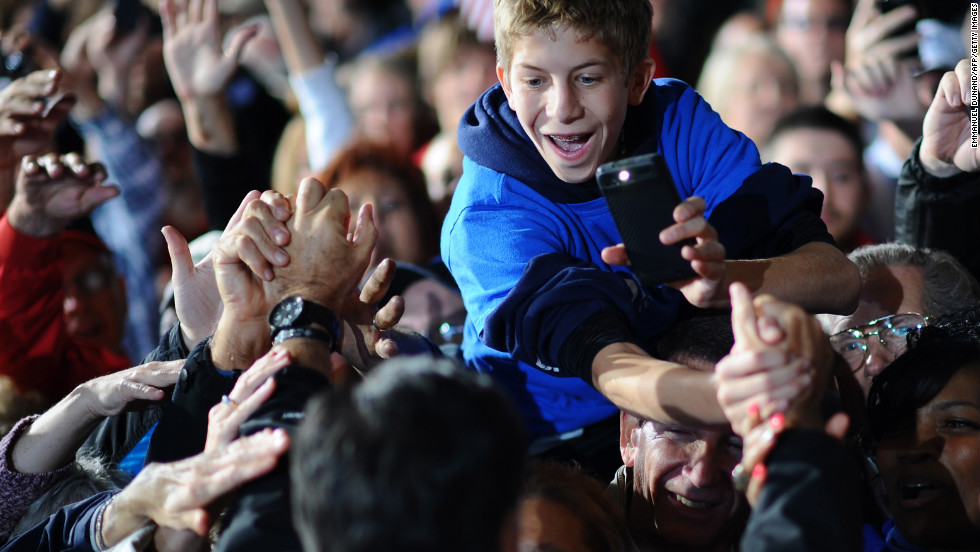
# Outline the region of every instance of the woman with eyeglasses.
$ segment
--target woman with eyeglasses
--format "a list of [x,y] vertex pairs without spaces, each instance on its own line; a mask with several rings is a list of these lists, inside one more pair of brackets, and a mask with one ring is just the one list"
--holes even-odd
[[882,506],[891,518],[878,532],[866,526],[865,550],[884,551],[913,550],[974,551],[980,541],[980,305],[974,305],[971,309],[945,317],[934,326],[914,331],[907,352],[898,358],[874,379],[869,395],[868,453],[878,468],[884,493]]

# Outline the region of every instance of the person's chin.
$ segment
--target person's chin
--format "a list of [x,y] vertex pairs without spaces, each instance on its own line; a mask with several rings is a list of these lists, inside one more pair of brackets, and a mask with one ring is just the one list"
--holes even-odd
[[715,542],[725,531],[727,525],[732,522],[735,506],[732,497],[727,496],[708,501],[696,501],[667,491],[665,500],[658,501],[657,510],[658,525],[662,530],[683,540],[674,541],[694,544]]

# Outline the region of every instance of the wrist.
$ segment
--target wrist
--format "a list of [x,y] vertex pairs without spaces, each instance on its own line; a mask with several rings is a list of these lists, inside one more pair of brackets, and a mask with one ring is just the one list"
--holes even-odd
[[919,158],[919,163],[923,170],[931,176],[938,178],[948,178],[957,175],[962,171],[952,163],[942,161],[936,157],[928,154],[928,152],[924,152],[920,149],[918,154]]
[[181,97],[181,102],[185,117],[189,139],[196,148],[211,154],[228,156],[236,153],[238,148],[231,111],[223,95],[206,96]]
[[223,314],[219,321],[210,346],[212,364],[219,370],[245,370],[250,366],[270,348],[270,337],[268,324],[265,319],[252,319],[241,321],[232,320]]
[[41,212],[37,212],[28,206],[22,196],[15,194],[7,211],[8,222],[13,229],[22,234],[35,238],[44,239],[54,237],[62,231],[66,224],[53,221]]
[[342,334],[342,329],[339,318],[335,315],[336,309],[332,309],[319,302],[303,295],[293,295],[282,300],[274,306],[270,313],[268,320],[269,329],[274,344],[278,344],[286,340],[295,338],[314,339],[324,344],[329,350],[336,351],[340,349]]
[[121,492],[112,497],[102,510],[98,513],[95,522],[96,549],[106,550],[114,546],[135,531],[151,520],[145,516],[134,513],[134,509],[127,499],[125,492]]
[[344,304],[347,298],[347,293],[341,293],[335,290],[328,289],[321,283],[313,283],[309,284],[288,284],[279,290],[276,294],[280,302],[293,297],[301,297],[306,301],[317,304],[335,314],[342,312]]

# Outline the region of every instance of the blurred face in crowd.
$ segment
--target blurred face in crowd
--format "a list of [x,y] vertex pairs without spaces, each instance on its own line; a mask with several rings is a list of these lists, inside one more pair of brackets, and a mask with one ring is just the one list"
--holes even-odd
[[859,219],[868,201],[867,186],[861,169],[860,152],[855,150],[850,141],[839,133],[829,129],[811,128],[797,128],[779,134],[770,146],[769,156],[772,160],[787,166],[795,173],[808,174],[813,178],[813,186],[825,194],[821,216],[835,240],[842,245],[850,243],[858,227]]
[[[863,278],[858,307],[852,315],[845,317],[835,317],[830,331],[832,335],[850,328],[861,328],[869,322],[888,315],[913,312],[925,315],[923,291],[924,283],[922,268],[916,266],[894,265],[873,269]],[[897,355],[887,350],[875,336],[869,336],[866,358],[851,365],[858,383],[867,397],[873,378],[892,362]]]
[[829,78],[831,60],[843,60],[845,49],[845,32],[852,16],[846,0],[784,0],[780,12],[776,27],[776,39],[794,62],[797,70],[804,81],[820,80]]
[[538,497],[524,499],[519,505],[517,546],[520,552],[590,552],[584,542],[583,521],[568,508],[558,502]]
[[611,158],[616,148],[628,105],[640,103],[650,81],[651,64],[640,64],[629,84],[625,82],[620,60],[607,46],[595,39],[580,39],[578,31],[565,27],[555,29],[555,40],[543,32],[533,32],[514,41],[509,70],[497,66],[497,75],[507,96],[511,108],[515,110],[524,130],[556,176],[567,183],[581,183],[593,178],[598,167]]
[[410,328],[428,337],[437,345],[448,343],[462,344],[462,334],[466,313],[462,298],[459,293],[432,279],[422,279],[408,286],[401,294],[405,302],[405,311],[398,324]]
[[741,457],[741,441],[728,426],[712,425],[686,425],[638,419],[630,414],[622,413],[620,445],[625,465],[633,468],[633,498],[627,522],[634,540],[655,543],[665,541],[674,545],[681,544],[692,547],[707,547],[730,544],[741,518],[744,500],[733,488],[730,473]]
[[116,351],[120,350],[125,326],[126,306],[125,286],[122,278],[116,273],[110,254],[85,243],[73,240],[66,240],[63,246],[65,289],[63,309],[68,333],[77,340],[97,345]]
[[496,82],[495,68],[496,60],[492,50],[485,48],[465,48],[457,53],[449,64],[429,86],[433,108],[435,108],[441,130],[455,135],[460,120],[467,109],[478,99],[481,94]]
[[914,544],[932,549],[955,550],[972,550],[980,539],[980,420],[980,364],[970,363],[959,369],[931,401],[917,410],[912,426],[896,428],[884,435],[877,448],[876,461],[885,483],[890,511],[903,537]]
[[352,80],[349,97],[350,105],[355,118],[357,128],[361,136],[375,142],[392,145],[404,155],[410,154],[415,144],[415,109],[412,83],[396,73],[373,66],[356,72]]
[[348,196],[352,215],[350,231],[353,232],[356,221],[356,214],[363,204],[370,203],[374,206],[374,216],[378,231],[378,237],[372,261],[372,267],[386,257],[396,260],[420,264],[426,261],[424,250],[420,241],[420,226],[404,187],[388,172],[365,168],[354,172],[337,182],[335,187],[341,190]]
[[738,69],[734,72],[733,79],[723,118],[728,125],[742,132],[756,143],[761,144],[767,139],[777,120],[796,106],[798,102],[798,89],[792,69],[781,56],[760,52],[745,54],[740,58]]

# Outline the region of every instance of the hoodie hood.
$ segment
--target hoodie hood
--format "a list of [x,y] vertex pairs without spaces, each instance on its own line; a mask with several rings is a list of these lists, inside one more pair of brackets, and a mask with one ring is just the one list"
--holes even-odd
[[[559,179],[550,168],[522,127],[515,111],[510,108],[502,86],[498,83],[486,91],[465,113],[458,128],[458,141],[461,152],[478,164],[512,177],[531,187],[552,201],[563,203],[579,203],[593,200],[602,197],[594,178],[582,183],[572,184]],[[657,151],[659,128],[647,127],[647,132],[630,121],[659,121],[650,113],[643,113],[653,108],[656,103],[649,98],[653,95],[648,93],[641,106],[629,106],[622,133],[624,144],[616,158]]]

